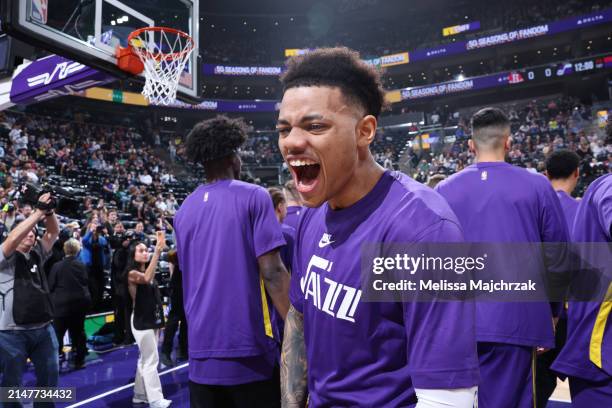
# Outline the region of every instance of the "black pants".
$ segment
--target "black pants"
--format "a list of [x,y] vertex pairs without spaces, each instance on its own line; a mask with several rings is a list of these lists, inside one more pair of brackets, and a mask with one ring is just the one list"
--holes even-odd
[[567,318],[559,320],[556,330],[555,348],[538,356],[536,362],[536,408],[545,408],[550,397],[554,391],[557,385],[557,374],[550,369],[550,367],[565,344],[567,332]]
[[104,292],[104,270],[96,270],[94,267],[90,266],[88,268],[88,277],[89,287],[92,303],[91,311],[98,311],[101,306]]
[[54,318],[53,324],[59,345],[58,351],[61,355],[63,347],[63,337],[67,330],[68,330],[72,343],[72,348],[74,352],[76,363],[82,363],[87,355],[86,337],[84,327],[85,313],[68,316],[58,317]]
[[134,343],[135,341],[131,331],[131,327],[129,319],[131,314],[131,309],[130,304],[131,300],[121,295],[116,294],[113,296],[114,314],[114,337],[113,341],[117,344],[126,343]]
[[[187,356],[188,349],[187,336],[187,324],[182,303],[176,306],[173,302],[172,304],[164,330],[164,336],[161,351],[162,353],[170,355],[173,347],[173,340],[178,328],[179,330],[179,351],[183,356]],[[179,327],[179,322],[180,324],[180,330]]]
[[190,408],[273,408],[280,407],[280,385],[279,370],[277,368],[272,379],[268,380],[231,386],[207,385],[189,382],[190,400]]

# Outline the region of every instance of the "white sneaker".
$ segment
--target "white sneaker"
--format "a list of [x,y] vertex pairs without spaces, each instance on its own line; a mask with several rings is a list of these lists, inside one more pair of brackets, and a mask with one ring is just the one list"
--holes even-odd
[[132,400],[133,404],[148,404],[148,400],[145,395],[138,394],[138,395],[135,394]]
[[170,406],[172,402],[171,400],[163,399],[162,397],[162,399],[155,401],[152,402],[148,405],[152,408],[166,408]]

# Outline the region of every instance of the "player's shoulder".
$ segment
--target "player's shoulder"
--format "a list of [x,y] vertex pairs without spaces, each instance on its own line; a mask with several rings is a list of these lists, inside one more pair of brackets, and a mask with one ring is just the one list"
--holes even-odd
[[283,233],[287,233],[293,235],[295,235],[295,228],[289,225],[282,223],[281,226]]
[[[391,194],[396,203],[396,213],[411,217],[415,217],[423,221],[428,220],[432,223],[445,219],[455,222],[457,221],[455,215],[446,201],[438,192],[425,185],[418,182],[406,175],[398,171],[388,173],[394,179]],[[415,218],[411,218],[413,223]],[[408,218],[406,222],[411,222]],[[404,217],[398,217],[399,220]]]
[[295,239],[296,233],[296,229],[291,226],[287,225],[283,223],[281,226],[282,233],[284,237],[288,244],[291,242],[292,243]]
[[601,176],[593,181],[587,190],[587,192],[591,192],[591,194],[605,194],[607,191],[609,194],[612,189],[612,173]]
[[232,180],[228,185],[228,189],[232,191],[232,193],[239,194],[244,194],[248,195],[257,194],[268,194],[266,189],[258,185],[246,182],[239,180]]
[[175,219],[180,219],[185,211],[189,208],[191,204],[196,198],[197,197],[201,196],[201,193],[204,185],[200,185],[193,191],[185,197],[185,198],[179,207],[175,215]]
[[608,202],[612,200],[612,174],[607,174],[600,177],[593,181],[586,191],[584,196],[583,201],[591,203],[596,206],[605,200]]
[[[475,163],[468,166],[464,169],[452,175],[446,179],[440,182],[436,188],[437,191],[442,192],[449,188],[455,187],[461,185],[467,181],[477,178],[483,180],[494,178],[492,177],[523,182],[525,187],[532,186],[543,188],[550,188],[550,184],[547,178],[543,174],[529,171],[525,168],[517,166],[504,162],[487,162],[485,163]],[[494,171],[495,174],[486,174]]]
[[550,182],[547,177],[543,174],[538,172],[534,172],[530,171],[525,168],[517,166],[511,166],[514,171],[519,175],[523,177],[531,182],[535,185],[540,186],[545,186],[547,189],[550,188],[552,189]]

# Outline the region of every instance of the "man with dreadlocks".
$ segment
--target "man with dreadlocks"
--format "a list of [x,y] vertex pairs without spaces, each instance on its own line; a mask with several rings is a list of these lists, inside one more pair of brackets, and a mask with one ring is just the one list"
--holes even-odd
[[237,151],[246,139],[245,126],[242,121],[220,116],[197,124],[188,135],[185,149],[190,161],[203,165],[207,180],[187,197],[175,217],[174,223],[180,268],[183,272],[184,305],[188,326],[189,370],[191,407],[231,407],[280,406],[280,394],[277,364],[279,351],[270,320],[270,301],[284,320],[289,307],[288,292],[290,279],[277,250],[285,244],[280,225],[276,220],[271,200],[266,190],[258,186],[239,181],[241,162]]

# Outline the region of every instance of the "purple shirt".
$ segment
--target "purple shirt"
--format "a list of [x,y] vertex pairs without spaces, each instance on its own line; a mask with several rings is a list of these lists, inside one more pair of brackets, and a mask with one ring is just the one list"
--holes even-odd
[[[567,242],[567,228],[559,201],[548,180],[543,176],[503,162],[482,162],[469,166],[436,186],[436,190],[446,199],[462,225],[466,241],[474,242]],[[476,308],[477,340],[484,342],[495,342],[531,346],[554,347],[554,340],[551,305],[546,302],[519,302],[513,303],[477,302]]]
[[348,208],[333,211],[325,202],[320,208],[304,208],[297,229],[290,298],[294,307],[303,314],[307,357],[310,406],[406,406],[416,401],[413,388],[461,388],[477,385],[479,375],[474,332],[474,303],[446,302],[378,303],[361,301],[361,245],[367,243],[396,242],[463,242],[461,229],[452,211],[437,193],[398,172],[385,172],[371,192]]
[[[568,330],[566,344],[553,364],[552,368],[561,373],[591,381],[609,381],[612,376],[612,327],[609,316],[610,310],[602,311],[602,302],[570,302],[568,310]],[[612,222],[612,174],[602,176],[591,183],[579,205],[571,235],[574,242],[612,242],[611,232]],[[599,261],[596,266],[610,269],[612,256],[608,256],[601,260],[601,253],[599,257],[589,257],[589,264]],[[600,312],[603,323],[608,321],[601,329],[601,341],[595,341],[597,329],[595,323]],[[601,352],[591,355],[591,350],[601,349]]]
[[294,250],[295,228],[292,227],[283,223],[281,226],[283,236],[287,244],[280,249],[280,255],[282,260],[288,271],[291,271]]
[[559,199],[565,218],[567,226],[568,232],[572,230],[572,228],[579,202],[564,191],[560,190],[556,192],[557,196]]
[[[277,352],[277,344],[273,337],[270,319],[270,302],[262,294],[257,258],[285,244],[279,224],[275,217],[272,203],[266,190],[258,186],[234,180],[224,180],[213,183],[202,185],[186,198],[174,219],[178,259],[183,276],[184,307],[189,326],[188,331],[190,366],[190,380],[206,384],[235,384],[270,378],[273,367],[265,362],[275,360],[269,356]],[[260,362],[265,369],[253,363],[252,356],[260,356]],[[264,379],[254,374],[264,372]],[[246,361],[244,371],[238,367]]]
[[300,214],[304,211],[304,207],[300,206],[288,206],[287,209],[287,213],[283,223],[293,228],[297,228],[297,226],[299,219]]

